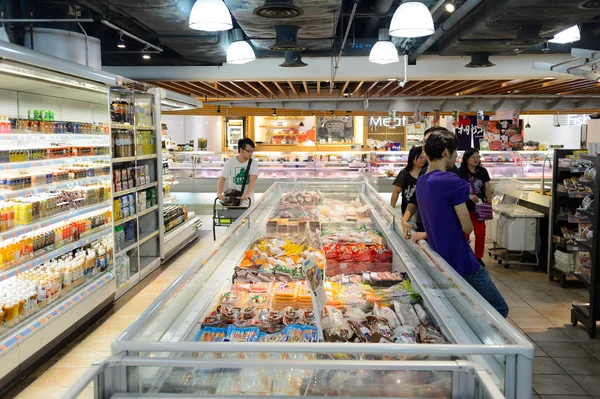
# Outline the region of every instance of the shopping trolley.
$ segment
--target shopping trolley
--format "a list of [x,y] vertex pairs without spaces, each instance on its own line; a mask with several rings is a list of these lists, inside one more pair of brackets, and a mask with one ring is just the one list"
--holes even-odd
[[213,209],[213,240],[216,241],[216,227],[228,227],[236,221],[246,210],[250,208],[252,201],[250,198],[248,199],[249,203],[247,207],[239,206],[224,206],[219,203],[219,199],[215,198]]

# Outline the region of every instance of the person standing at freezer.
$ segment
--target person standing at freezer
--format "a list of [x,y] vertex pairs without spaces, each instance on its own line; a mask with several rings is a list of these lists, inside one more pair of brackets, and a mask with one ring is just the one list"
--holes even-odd
[[417,181],[417,189],[416,193],[419,205],[419,209],[430,246],[451,266],[504,317],[507,317],[509,309],[504,299],[491,279],[487,270],[480,265],[468,243],[466,236],[470,235],[473,230],[473,226],[466,203],[469,199],[469,185],[454,173],[447,172],[456,163],[458,142],[456,136],[445,129],[440,129],[430,135],[424,146],[424,150],[429,160],[429,171]]
[[[255,144],[250,138],[245,138],[238,141],[238,155],[226,161],[221,172],[217,188],[217,198],[222,201],[225,201],[225,196],[223,195],[224,189],[234,189],[241,192],[244,185],[244,191],[242,194],[240,206],[249,206],[249,199],[253,197],[253,192],[256,182],[258,174],[258,163],[252,159],[255,148]],[[246,184],[244,184],[244,178],[250,162],[250,168],[247,174]]]
[[469,199],[467,206],[474,227],[475,243],[475,255],[481,265],[486,267],[482,260],[485,248],[486,226],[485,222],[478,219],[476,212],[476,204],[480,202],[491,202],[492,192],[490,184],[490,177],[487,169],[481,166],[481,160],[479,150],[470,147],[464,154],[461,167],[459,169],[459,176],[468,183],[470,191]]
[[421,172],[427,163],[426,158],[422,151],[422,147],[416,146],[409,151],[407,166],[398,173],[393,183],[393,190],[391,200],[391,206],[395,208],[399,197],[401,197],[401,214],[403,215],[409,203],[409,200],[414,196],[416,183],[421,174]]

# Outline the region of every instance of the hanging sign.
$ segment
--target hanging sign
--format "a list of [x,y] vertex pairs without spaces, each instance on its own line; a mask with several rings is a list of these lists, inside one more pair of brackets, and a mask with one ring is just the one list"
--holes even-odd
[[458,150],[465,150],[472,147],[473,148],[480,149],[480,142],[484,137],[485,130],[478,120],[476,116],[461,116],[458,122],[458,126],[454,127],[454,133],[457,135],[459,142]]
[[438,109],[434,109],[433,118],[432,126],[439,126],[440,124],[440,110]]
[[390,118],[392,117],[385,117],[385,118],[380,116],[376,118],[372,115],[369,120],[369,127],[374,128],[381,126],[388,127],[386,128],[394,129],[398,126],[402,126],[402,118],[398,117]]
[[488,121],[485,137],[490,143],[490,150],[495,151],[501,151],[522,150],[523,146],[523,138],[524,134],[523,129],[523,121],[519,119],[518,124],[514,125],[512,120],[495,120],[493,121]]

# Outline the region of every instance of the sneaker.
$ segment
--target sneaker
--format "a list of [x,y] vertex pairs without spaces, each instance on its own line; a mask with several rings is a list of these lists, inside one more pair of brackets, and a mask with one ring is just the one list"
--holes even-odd
[[481,258],[479,258],[477,259],[479,263],[482,267],[486,268],[486,264],[483,262]]

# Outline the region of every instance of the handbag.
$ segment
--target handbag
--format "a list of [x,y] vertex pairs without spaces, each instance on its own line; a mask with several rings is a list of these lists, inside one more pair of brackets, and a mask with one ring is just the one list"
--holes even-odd
[[[488,202],[480,202],[475,204],[475,213],[478,220],[480,221],[493,220],[493,215],[492,204]],[[470,178],[471,174],[469,173],[468,178],[469,176],[469,182],[472,189],[475,193],[475,187]]]
[[240,199],[243,195],[247,182],[250,168],[252,163],[252,158],[249,158],[248,165],[245,171],[244,177],[241,191],[236,189],[228,189],[222,194],[226,197],[224,201],[221,201],[221,204],[226,207],[239,207],[241,204],[241,199]]

